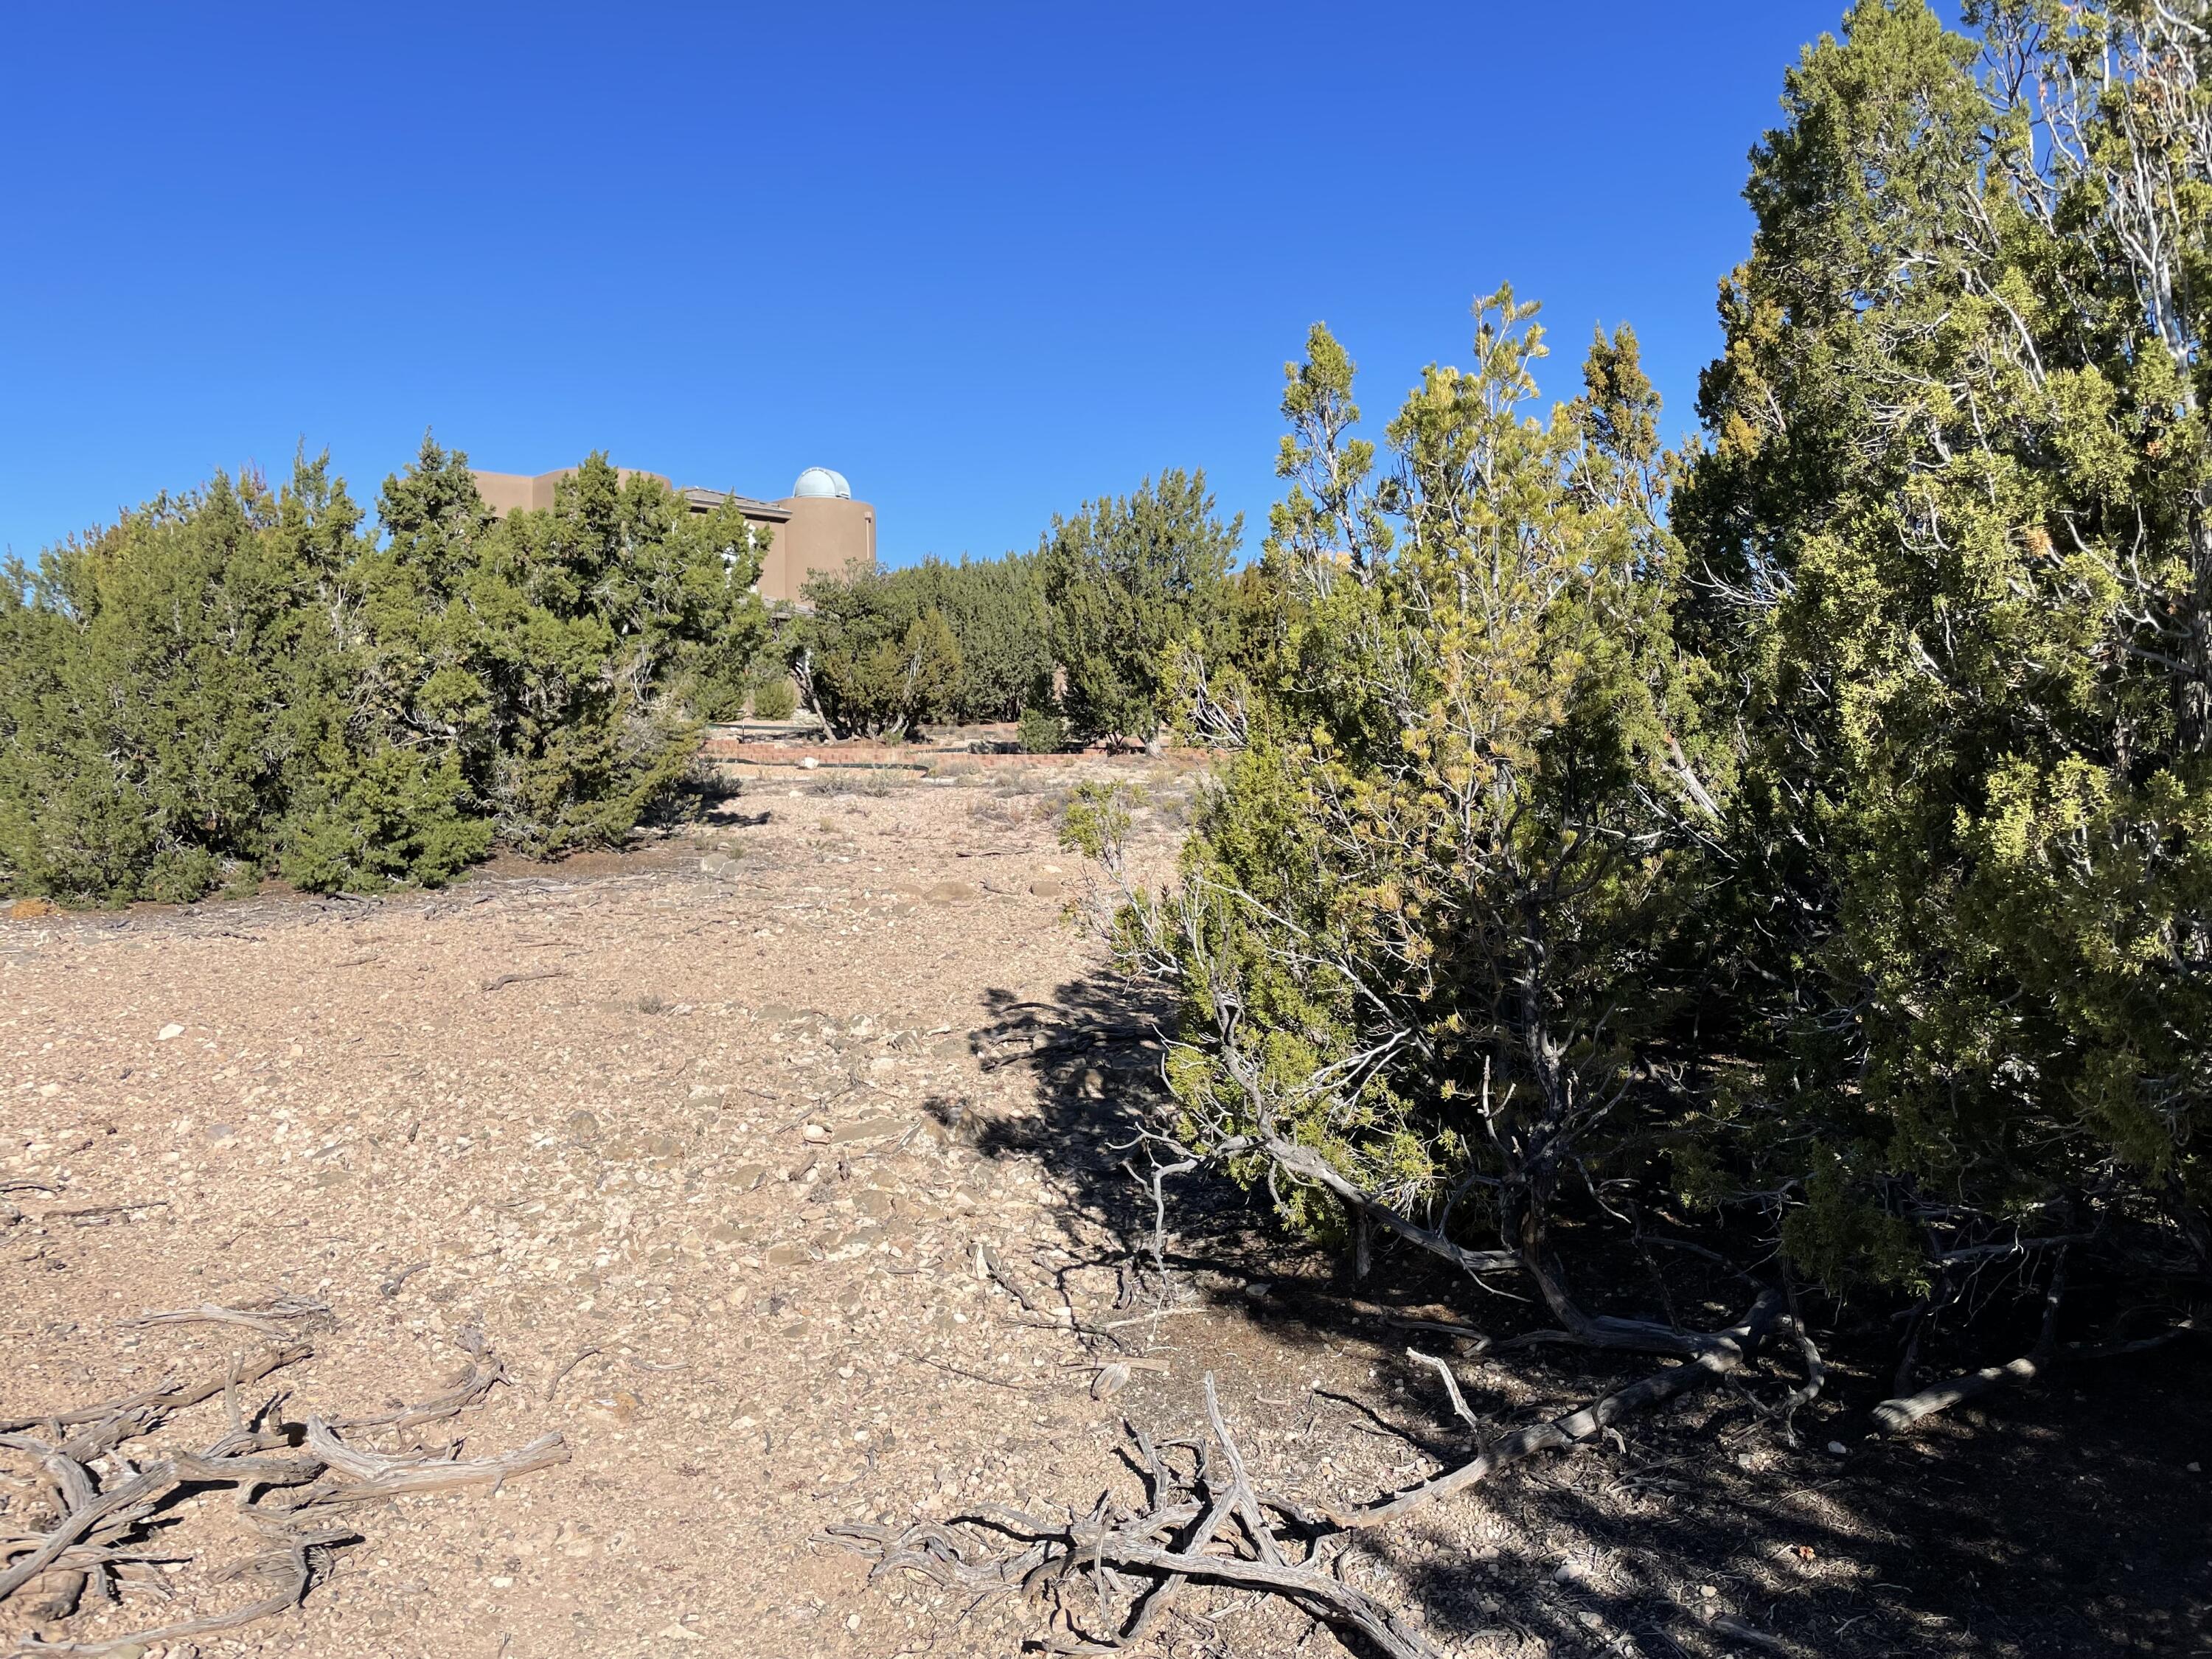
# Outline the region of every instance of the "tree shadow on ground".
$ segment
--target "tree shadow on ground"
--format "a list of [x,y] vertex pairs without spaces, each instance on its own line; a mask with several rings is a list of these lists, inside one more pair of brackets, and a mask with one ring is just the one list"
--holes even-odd
[[[2202,1350],[2188,1344],[2062,1372],[2053,1383],[1960,1409],[1900,1441],[1868,1439],[1868,1409],[1888,1392],[1894,1339],[1880,1321],[1861,1320],[1857,1335],[1834,1340],[1824,1397],[1796,1419],[1796,1446],[1755,1407],[1798,1379],[1779,1364],[1620,1425],[1618,1437],[1519,1463],[1473,1494],[1440,1502],[1361,1540],[1346,1571],[1418,1612],[1448,1642],[1515,1641],[1520,1652],[1714,1654],[1756,1649],[1817,1655],[2061,1656],[2212,1653],[2212,1435]],[[1437,1466],[1464,1462],[1476,1440],[1443,1409],[1435,1373],[1405,1357],[1409,1340],[1448,1354],[1450,1338],[1408,1321],[1471,1321],[1500,1338],[1543,1322],[1531,1305],[1494,1297],[1410,1251],[1383,1252],[1364,1282],[1340,1258],[1288,1239],[1256,1196],[1214,1173],[1171,1178],[1162,1259],[1176,1292],[1255,1324],[1263,1340],[1298,1349],[1362,1345],[1371,1381],[1346,1411]],[[1139,1132],[1162,1121],[1164,1002],[1104,975],[1065,985],[1045,1004],[994,992],[972,1045],[986,1071],[1018,1068],[1035,1080],[1035,1114],[973,1125],[965,1133],[984,1156],[1037,1158],[1074,1204],[1117,1232],[1133,1266],[1151,1259],[1155,1216]],[[1648,1358],[1542,1347],[1454,1366],[1490,1436],[1588,1401],[1665,1364]],[[1620,1310],[1652,1315],[1656,1294],[1640,1259],[1592,1236],[1578,1251],[1589,1282],[1611,1281]],[[1667,1265],[1680,1317],[1723,1325],[1741,1311],[1741,1284]],[[1196,1375],[1212,1362],[1196,1346],[1158,1401],[1187,1431],[1200,1422]],[[1168,1346],[1219,1340],[1186,1324]]]

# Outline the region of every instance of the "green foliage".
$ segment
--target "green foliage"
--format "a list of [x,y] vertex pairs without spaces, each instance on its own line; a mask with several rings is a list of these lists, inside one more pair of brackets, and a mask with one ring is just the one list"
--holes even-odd
[[1060,752],[1069,747],[1072,738],[1066,720],[1056,710],[1047,705],[1026,706],[1021,711],[1018,723],[1018,741],[1024,752],[1036,754]]
[[1758,1203],[1800,1269],[1948,1298],[1958,1281],[1942,1260],[1992,1261],[2021,1236],[2095,1237],[2105,1261],[2212,1268],[2212,1170],[2201,1136],[2212,1057],[2212,447],[2203,312],[2212,290],[2212,48],[2169,8],[1995,0],[1971,8],[1981,42],[1949,33],[1922,0],[1863,0],[1788,76],[1784,123],[1753,155],[1753,248],[1721,296],[1726,348],[1700,391],[1707,444],[1681,462],[1658,452],[1656,407],[1627,331],[1593,343],[1580,399],[1534,416],[1537,335],[1509,293],[1482,305],[1471,369],[1431,368],[1389,429],[1388,459],[1359,438],[1348,356],[1318,327],[1287,378],[1283,501],[1262,557],[1200,640],[1163,653],[1184,726],[1240,745],[1204,805],[1174,892],[1135,902],[1117,923],[1125,959],[1181,989],[1184,1025],[1169,1066],[1187,1139],[1262,1176],[1286,1215],[1327,1236],[1346,1198],[1457,1237],[1484,1217],[1571,1327],[1579,1319],[1547,1263],[1544,1223],[1571,1169],[1595,1197],[1658,1174],[1697,1204]]
[[1058,830],[1059,844],[1066,850],[1079,853],[1118,874],[1123,866],[1126,843],[1133,823],[1132,809],[1145,804],[1145,795],[1139,788],[1121,781],[1079,782],[1061,811]]
[[1164,473],[1156,488],[1148,479],[1131,496],[1087,502],[1071,520],[1055,518],[1036,555],[1050,615],[1053,653],[1066,678],[1062,707],[1076,737],[1144,744],[1171,713],[1173,665],[1178,651],[1211,647],[1220,623],[1228,568],[1241,543],[1242,517],[1222,524],[1202,475],[1176,471]]
[[748,658],[764,635],[764,615],[749,589],[759,560],[734,512],[692,516],[666,489],[640,477],[623,486],[599,456],[562,484],[554,508],[495,523],[478,499],[464,458],[426,441],[417,463],[384,486],[376,535],[322,459],[299,461],[283,491],[220,476],[196,495],[158,499],[109,529],[9,571],[0,615],[0,889],[84,902],[196,899],[224,883],[278,872],[302,888],[358,890],[448,880],[498,838],[539,854],[620,840],[689,765],[696,725],[678,690],[720,653]]
[[[808,688],[811,702],[836,734],[902,735],[948,714],[963,668],[959,647],[942,612],[930,608],[908,617],[900,627],[873,600],[872,591],[886,579],[868,574],[830,588],[823,584],[809,585],[817,608],[800,623],[802,646],[797,666]],[[835,605],[857,597],[860,601],[842,613]]]
[[755,684],[750,695],[750,708],[753,718],[767,721],[790,720],[797,708],[797,690],[787,676],[779,674]]
[[[1680,495],[1675,521],[1716,582],[1693,623],[1745,694],[1744,805],[1728,836],[1740,902],[1714,916],[1741,1043],[1767,1053],[1771,1103],[1796,1137],[1759,1153],[1754,1180],[1803,1176],[1802,1138],[1861,1146],[1856,1200],[1946,1237],[1993,1215],[2050,1231],[2085,1193],[2101,1194],[2107,1216],[2163,1211],[2203,1252],[2212,1173],[2197,1135],[2212,1073],[2212,568],[2202,312],[2212,169],[2200,122],[2202,39],[2130,7],[1981,6],[1990,70],[1917,0],[1865,1],[1789,76],[1784,124],[1753,155],[1754,250],[1723,293],[1726,354],[1706,374],[1701,409],[1713,439]],[[1840,1199],[1808,1179],[1809,1213],[1790,1238],[1839,1234]],[[1899,1251],[1820,1249],[1811,1259],[1899,1277]]]
[[[1050,641],[1038,568],[1034,558],[1017,556],[954,564],[933,558],[896,571],[815,576],[805,589],[811,612],[796,618],[790,630],[792,653],[814,706],[838,732],[874,732],[939,720],[972,723],[1013,719],[1051,673]],[[908,648],[909,634],[933,617],[913,644],[928,653],[918,663]],[[908,670],[925,678],[910,685]]]
[[[1369,488],[1374,452],[1344,438],[1354,419],[1351,362],[1324,330],[1291,372],[1284,412],[1296,423],[1328,412],[1282,459],[1293,489],[1277,513],[1243,634],[1245,744],[1205,805],[1184,858],[1179,897],[1140,904],[1122,921],[1124,947],[1180,984],[1188,1043],[1170,1068],[1189,1132],[1212,1145],[1273,1147],[1278,1174],[1310,1157],[1398,1209],[1418,1211],[1479,1184],[1492,1218],[1534,1251],[1560,1175],[1626,1131],[1640,1038],[1664,1021],[1681,994],[1668,951],[1680,915],[1671,869],[1711,804],[1686,768],[1699,720],[1668,630],[1675,551],[1657,512],[1652,399],[1626,331],[1593,347],[1585,397],[1531,419],[1542,336],[1509,290],[1480,303],[1471,368],[1431,368],[1388,431],[1395,468],[1379,491]],[[1326,1232],[1335,1206],[1309,1178],[1276,1184],[1286,1211]]]

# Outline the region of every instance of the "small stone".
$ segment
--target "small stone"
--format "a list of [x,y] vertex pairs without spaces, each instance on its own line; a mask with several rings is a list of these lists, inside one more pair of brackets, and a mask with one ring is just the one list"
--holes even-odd
[[2192,1474],[2199,1474],[2203,1473],[2201,1462],[2192,1461],[2185,1465],[2186,1471]]
[[924,896],[933,903],[951,903],[971,902],[981,897],[981,889],[972,883],[949,879],[934,883],[926,890]]
[[229,1144],[237,1138],[237,1131],[233,1125],[222,1121],[209,1125],[205,1132],[206,1138],[210,1144],[218,1146]]
[[579,1109],[570,1113],[566,1120],[566,1127],[571,1137],[579,1141],[590,1141],[597,1139],[600,1132],[600,1124],[595,1115],[587,1109]]
[[825,1125],[811,1122],[805,1125],[802,1132],[803,1139],[809,1143],[819,1144],[828,1142],[831,1138],[831,1132]]
[[165,1042],[184,1034],[185,1027],[179,1024],[172,1023],[163,1026],[157,1034],[155,1041]]
[[[685,1627],[679,1623],[672,1624],[655,1633],[658,1639],[674,1639],[696,1642],[708,1639],[702,1633]],[[813,764],[810,758],[808,764]]]
[[590,1402],[590,1408],[597,1416],[618,1424],[627,1424],[634,1419],[641,1401],[639,1395],[628,1389],[617,1389],[610,1396],[599,1398]]
[[1718,1594],[1717,1587],[1710,1583],[1698,1586],[1698,1593],[1700,1598],[1709,1600],[1716,1598]]
[[1842,1442],[1832,1441],[1827,1443],[1826,1449],[1831,1455],[1847,1455],[1847,1448]]

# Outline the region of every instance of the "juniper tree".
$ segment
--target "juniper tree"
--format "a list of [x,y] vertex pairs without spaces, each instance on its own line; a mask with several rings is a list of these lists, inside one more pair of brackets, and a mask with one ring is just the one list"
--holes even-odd
[[1178,987],[1185,1012],[1170,1068],[1187,1146],[1261,1177],[1291,1218],[1324,1231],[1381,1224],[1464,1267],[1526,1267],[1571,1328],[1596,1340],[1670,1346],[1668,1333],[1583,1316],[1553,1261],[1548,1223],[1563,1182],[1591,1170],[1668,1096],[1668,1079],[1647,1042],[1684,991],[1665,971],[1681,910],[1674,870],[1717,805],[1698,767],[1695,665],[1681,660],[1668,627],[1677,554],[1661,514],[1655,401],[1628,331],[1594,342],[1581,398],[1535,416],[1536,310],[1504,290],[1480,302],[1471,368],[1431,367],[1389,428],[1389,471],[1348,434],[1356,418],[1350,362],[1324,329],[1291,371],[1284,411],[1303,430],[1281,459],[1291,490],[1273,515],[1265,562],[1297,596],[1283,617],[1280,674],[1256,688],[1243,747],[1200,814],[1173,891],[1134,903],[1120,925],[1127,957]]
[[1784,124],[1753,155],[1754,251],[1723,292],[1727,353],[1706,374],[1701,407],[1711,437],[1676,511],[1705,590],[1685,623],[1742,688],[1745,789],[1729,834],[1743,872],[1729,951],[1748,1048],[1768,1034],[1764,1085],[1735,1092],[1721,1115],[1755,1159],[1748,1184],[1802,1182],[1791,1249],[1828,1274],[1941,1279],[1947,1257],[1992,1239],[2128,1236],[2131,1250],[2208,1261],[2211,1171],[2195,1138],[2211,1072],[2212,804],[2212,558],[2201,325],[2212,153],[2204,30],[2163,6],[1978,6],[1982,42],[1948,33],[1919,0],[1865,0],[1790,74]]

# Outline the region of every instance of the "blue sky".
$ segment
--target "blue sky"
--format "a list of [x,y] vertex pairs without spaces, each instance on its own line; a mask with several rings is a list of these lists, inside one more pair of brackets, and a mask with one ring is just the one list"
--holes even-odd
[[1775,118],[1782,72],[1802,43],[1837,23],[1843,0],[1585,0],[1585,4],[1008,3],[415,7],[75,5],[11,8],[0,57],[0,149],[12,162],[0,228],[0,547],[26,555],[161,489],[326,446],[362,501],[428,428],[492,470],[543,471],[596,448],[688,483],[781,496],[806,465],[838,467],[877,507],[886,562],[1032,546],[1052,514],[1170,466],[1203,467],[1255,546],[1271,499],[1281,368],[1313,321],[1326,319],[1358,359],[1370,415],[1388,414],[1427,362],[1464,360],[1471,296],[1510,277],[1555,331],[1547,390],[1567,396],[1592,325],[1634,323],[1677,430],[1692,425],[1696,371],[1715,348],[1714,284],[1746,250],[1745,152]]

